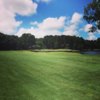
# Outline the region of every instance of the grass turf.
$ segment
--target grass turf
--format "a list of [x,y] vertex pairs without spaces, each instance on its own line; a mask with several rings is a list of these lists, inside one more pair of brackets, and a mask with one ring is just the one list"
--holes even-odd
[[58,52],[40,52],[20,51],[0,51],[0,100],[100,100],[100,56],[98,55],[84,55],[76,53]]

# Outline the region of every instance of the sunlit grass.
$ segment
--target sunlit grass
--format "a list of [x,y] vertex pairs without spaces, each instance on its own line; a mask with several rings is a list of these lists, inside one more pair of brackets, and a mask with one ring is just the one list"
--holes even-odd
[[76,53],[58,52],[40,52],[20,51],[1,51],[0,54],[0,100],[100,100],[100,56],[98,55],[84,55]]

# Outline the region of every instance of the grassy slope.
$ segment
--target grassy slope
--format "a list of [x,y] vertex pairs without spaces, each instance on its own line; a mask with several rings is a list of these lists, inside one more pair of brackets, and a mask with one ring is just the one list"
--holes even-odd
[[50,53],[40,52],[36,53],[27,51],[4,51],[0,52],[0,100],[100,100],[100,56],[95,56],[83,55],[75,53],[57,52],[48,52]]

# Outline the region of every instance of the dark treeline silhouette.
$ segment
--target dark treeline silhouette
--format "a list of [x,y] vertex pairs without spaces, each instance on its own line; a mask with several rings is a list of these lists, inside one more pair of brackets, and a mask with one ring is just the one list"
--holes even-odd
[[90,40],[85,40],[82,38],[74,36],[64,36],[66,35],[58,36],[45,36],[44,38],[40,38],[38,39],[34,37],[36,36],[29,34],[31,33],[26,33],[24,34],[20,37],[12,35],[6,35],[2,33],[0,33],[0,50],[20,50],[35,49],[67,49],[82,50],[91,50],[100,49],[100,38],[99,38],[96,40],[88,41]]
[[26,49],[33,48],[31,47],[35,45],[35,37],[32,35],[28,33],[26,34],[24,34],[20,37],[12,35],[6,35],[2,33],[0,33],[0,50],[15,50]]
[[96,40],[90,40],[92,41],[88,40],[84,40],[83,38],[74,36],[67,36],[64,35],[60,36],[45,36],[44,38],[36,39],[38,46],[38,47],[42,48],[53,49],[67,49],[82,50],[93,50],[100,49],[100,38],[99,38]]

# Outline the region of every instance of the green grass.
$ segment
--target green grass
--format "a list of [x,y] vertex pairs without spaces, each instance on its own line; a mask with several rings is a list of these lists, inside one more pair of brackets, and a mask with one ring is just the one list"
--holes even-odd
[[100,56],[98,55],[84,55],[76,53],[58,52],[40,52],[20,51],[0,51],[0,100],[100,100]]

